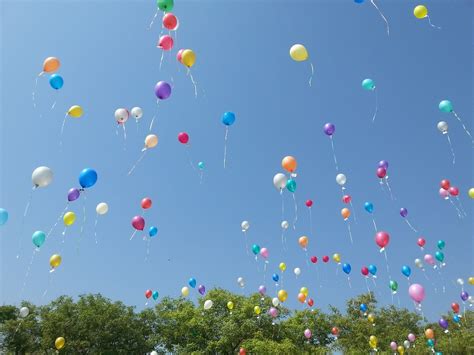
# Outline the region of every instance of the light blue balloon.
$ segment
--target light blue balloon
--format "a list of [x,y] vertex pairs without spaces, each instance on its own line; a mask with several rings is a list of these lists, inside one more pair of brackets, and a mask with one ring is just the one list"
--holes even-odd
[[460,317],[458,315],[454,315],[453,317],[453,321],[456,323],[460,323]]
[[151,226],[149,229],[149,236],[152,237],[156,236],[158,232],[158,228],[154,226]]
[[50,86],[54,89],[57,90],[61,89],[63,87],[64,81],[62,77],[58,74],[53,74],[49,79]]
[[188,283],[190,287],[195,288],[197,283],[196,279],[192,278],[190,278],[188,282]]
[[364,79],[362,82],[362,87],[366,90],[374,90],[375,88],[375,84],[373,80],[371,79]]
[[290,192],[294,193],[296,189],[296,181],[292,179],[288,179],[286,186],[286,187]]
[[44,232],[40,231],[37,231],[33,233],[32,237],[32,241],[34,245],[38,248],[42,246],[44,243],[46,239],[46,235]]
[[9,214],[8,216],[8,211],[2,208],[0,208],[0,225],[4,225],[8,220]]
[[402,274],[407,277],[409,277],[411,274],[411,268],[409,266],[405,265],[403,265],[401,269]]
[[272,277],[273,281],[278,282],[279,280],[279,275],[275,273],[272,275]]
[[373,213],[374,209],[374,207],[373,203],[369,202],[365,202],[364,205],[364,209],[369,213]]
[[366,304],[361,304],[360,307],[360,311],[362,312],[366,312],[367,310],[368,309]]
[[439,107],[440,111],[447,113],[451,112],[453,111],[453,107],[452,103],[448,100],[443,100],[439,103]]
[[355,3],[360,4],[364,2],[364,0],[354,0]]
[[369,272],[373,275],[375,276],[377,272],[377,267],[375,265],[371,264],[368,267]]
[[93,186],[97,182],[98,176],[96,171],[92,169],[88,168],[84,168],[81,172],[79,176],[79,182],[82,188],[88,188]]
[[222,117],[222,123],[227,126],[231,126],[235,121],[235,114],[232,112],[225,112]]
[[351,265],[347,263],[344,263],[342,266],[343,271],[347,274],[350,274],[351,270]]
[[205,168],[205,163],[201,161],[201,162],[198,163],[198,167],[201,171],[202,170]]
[[152,294],[152,296],[154,300],[157,300],[159,296],[159,292],[158,291],[154,291]]

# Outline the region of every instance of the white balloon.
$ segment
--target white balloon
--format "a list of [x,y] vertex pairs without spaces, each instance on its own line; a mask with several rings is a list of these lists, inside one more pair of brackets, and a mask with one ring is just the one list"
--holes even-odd
[[29,309],[26,307],[22,307],[19,312],[20,317],[23,318],[27,317],[29,313]]
[[206,310],[210,310],[208,309],[212,308],[213,304],[213,301],[211,300],[206,300],[204,304],[204,309]]
[[283,190],[286,186],[288,180],[286,176],[282,173],[279,173],[274,176],[273,181],[274,186],[279,190]]
[[238,277],[237,280],[237,282],[242,289],[245,285],[245,282],[243,277]]
[[421,260],[418,258],[414,260],[414,262],[417,267],[419,268],[423,268],[423,264]]
[[347,180],[345,175],[341,173],[336,176],[336,180],[337,184],[339,184],[341,186],[345,185],[345,184]]
[[297,277],[298,276],[301,274],[301,269],[297,267],[297,268],[294,269],[294,273]]
[[407,340],[406,339],[403,343],[404,346],[407,350],[410,346],[410,342]]
[[97,214],[101,215],[105,215],[108,211],[108,207],[107,203],[103,202],[101,202],[96,206],[96,210]]
[[114,116],[115,114],[115,120],[119,123],[124,123],[128,120],[129,116],[129,113],[127,109],[123,108],[120,108],[116,110]]
[[286,228],[287,230],[289,226],[289,222],[285,220],[281,222],[281,228],[286,230]]
[[32,182],[35,187],[45,187],[49,185],[52,182],[53,178],[53,173],[51,169],[47,167],[43,166],[42,166],[35,169],[32,174]]
[[439,121],[441,122],[438,122],[437,126],[438,130],[444,134],[446,134],[448,131],[448,123],[444,121]]
[[469,296],[467,300],[470,304],[471,305],[473,305],[474,303],[474,298],[471,296]]
[[152,355],[157,355],[159,354],[155,351],[153,351],[149,354]]
[[276,297],[272,299],[272,303],[274,307],[277,307],[279,304],[279,299]]
[[246,232],[249,229],[250,225],[248,221],[242,221],[241,225],[242,231],[242,232]]
[[139,107],[133,107],[131,110],[131,115],[137,120],[141,118],[142,118],[143,114],[143,110]]
[[459,278],[455,281],[461,286],[465,285],[464,284],[464,280],[462,278]]

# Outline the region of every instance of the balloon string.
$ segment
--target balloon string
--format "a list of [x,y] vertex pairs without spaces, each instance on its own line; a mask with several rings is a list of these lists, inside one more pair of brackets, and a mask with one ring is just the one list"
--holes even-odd
[[187,74],[189,76],[194,87],[194,90],[195,98],[197,98],[197,83],[194,79],[190,69],[188,67]]
[[431,27],[435,28],[439,30],[441,30],[441,27],[437,26],[432,23],[430,18],[428,14],[426,17],[428,18],[428,21]]
[[350,203],[349,201],[351,208],[352,212],[353,210],[353,215],[355,223],[357,223],[356,212],[356,211],[353,207],[352,200],[350,200]]
[[55,100],[51,107],[51,109],[52,111],[55,107],[57,102]]
[[463,217],[460,210],[458,208],[454,203],[452,200],[453,199],[448,198],[448,199],[453,207],[455,208],[459,219],[462,219]]
[[455,164],[455,154],[450,138],[449,134],[445,133],[447,134],[447,138],[451,152],[452,154],[453,158],[452,162],[454,166]]
[[36,94],[38,82],[39,76],[37,76],[35,80],[35,84],[34,89],[32,93],[32,100],[33,108],[36,109]]
[[310,207],[309,209],[310,225],[310,230],[311,236],[313,235],[313,231],[312,216],[312,212]]
[[66,205],[66,206],[58,217],[55,223],[50,229],[46,236],[48,238],[51,234],[53,231],[57,226],[61,218],[63,217],[69,206],[69,201]]
[[418,233],[418,232],[411,224],[406,218],[405,221],[407,224],[412,230],[413,231],[416,233]]
[[157,8],[156,12],[153,17],[152,20],[149,25],[148,29],[149,31],[152,27],[156,18],[157,18],[158,14],[158,10]]
[[42,296],[42,298],[44,298],[48,292],[48,291],[52,284],[53,273],[50,272],[49,274],[49,278],[48,285],[44,292]]
[[145,262],[149,262],[148,261],[150,250],[150,244],[151,238],[146,238],[145,236],[147,243],[147,247],[145,259]]
[[248,242],[247,235],[246,231],[244,231],[245,247],[246,252],[247,256],[251,255],[249,253]]
[[351,244],[353,245],[353,241],[352,234],[351,230],[350,223],[351,222],[347,221],[348,232],[350,237]]
[[337,160],[335,152],[334,144],[333,139],[331,134],[330,138],[331,144],[333,155],[335,166],[336,167],[336,171],[339,171],[338,166]]
[[467,214],[463,207],[463,205],[461,201],[457,195],[456,197],[457,202],[458,200],[459,207],[461,211],[464,216],[467,216]]
[[66,113],[63,120],[60,133],[60,149],[62,149],[63,139],[62,141],[64,129],[66,121],[67,116],[68,114]]
[[371,292],[369,287],[367,279],[369,278],[365,277],[365,282],[366,286],[369,296],[370,300],[372,300],[371,296]]
[[97,230],[98,218],[99,214],[97,212],[94,224],[94,233],[95,243],[98,244],[97,234]]
[[376,116],[378,112],[378,94],[376,89],[374,87],[375,97],[375,109],[372,119],[372,123],[374,123]]
[[310,63],[311,71],[311,75],[309,79],[309,85],[311,88],[312,84],[312,81],[314,73],[314,67],[311,61]]
[[379,231],[377,229],[376,223],[374,217],[372,217],[372,220],[375,232]]
[[80,244],[82,240],[84,229],[86,221],[86,195],[85,190],[82,189],[81,191],[81,195],[82,193],[84,197],[82,201],[83,201],[82,209],[83,214],[83,218],[80,230],[80,232],[77,244],[76,251],[79,252]]
[[394,195],[393,196],[392,191],[390,185],[388,181],[388,176],[386,176],[385,179],[385,183],[387,186],[390,196],[391,200],[395,200]]
[[144,157],[146,153],[147,150],[144,150],[141,155],[136,162],[132,167],[128,173],[127,175],[130,176],[137,166],[141,161]]
[[17,255],[16,258],[19,259],[21,255],[23,247],[23,239],[22,237],[24,229],[26,216],[27,216],[30,205],[32,200],[33,195],[33,191],[37,188],[36,187],[35,185],[30,192],[25,208],[24,213],[22,217],[20,229],[19,240],[19,250]]
[[387,272],[389,276],[389,280],[393,280],[391,278],[389,266],[388,261],[386,250],[384,248],[384,255],[386,263]]
[[472,136],[470,132],[467,128],[464,123],[461,119],[456,113],[455,111],[452,111],[453,114],[460,123],[461,123],[464,130],[466,134],[470,137],[472,145],[473,143],[474,145],[474,141]]
[[375,3],[374,0],[371,0],[372,5],[375,7],[384,21],[386,25],[387,33],[388,37],[389,35],[389,24],[386,18],[383,14],[379,8]]
[[226,126],[225,136],[224,143],[224,162],[223,160],[224,166],[224,170],[226,167],[226,163],[227,147],[228,131],[228,126]]
[[185,148],[186,153],[188,158],[189,163],[194,171],[197,171],[196,168],[193,163],[192,160],[191,154],[189,148],[190,150],[190,146],[188,143]]
[[350,282],[350,278],[348,275],[348,279],[347,277],[349,286],[352,290],[351,280]]
[[161,72],[164,56],[164,50],[162,50],[162,51],[160,62],[159,69]]
[[24,281],[19,295],[19,302],[22,299],[24,291],[26,287],[27,280],[29,276],[31,269],[31,267],[34,261],[35,255],[37,250],[36,247],[33,251],[31,258],[24,277]]
[[296,200],[295,193],[292,193],[294,202],[295,218],[294,216],[293,227],[294,231],[296,229],[296,225],[298,218],[298,209]]
[[126,150],[126,146],[125,142],[127,138],[125,123],[123,123],[122,126],[123,130],[124,144],[124,150]]
[[137,232],[138,230],[135,229],[131,236],[129,240],[132,240]]

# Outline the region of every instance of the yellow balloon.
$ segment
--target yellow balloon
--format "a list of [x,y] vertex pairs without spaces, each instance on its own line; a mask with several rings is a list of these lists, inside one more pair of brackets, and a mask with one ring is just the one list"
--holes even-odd
[[181,57],[181,62],[186,66],[189,68],[193,66],[196,60],[196,56],[194,52],[190,49],[187,49],[183,51]]
[[282,261],[279,265],[279,270],[280,268],[281,272],[284,272],[286,269],[286,264],[283,262]]
[[65,226],[70,226],[75,223],[76,217],[75,213],[70,211],[70,212],[65,213],[63,217],[63,221]]
[[398,353],[401,355],[403,355],[405,351],[405,348],[401,345],[400,344],[397,348]]
[[470,277],[469,276],[468,281],[470,285],[474,285],[474,277]]
[[474,199],[474,188],[470,188],[468,192],[469,197],[472,199]]
[[414,16],[419,19],[423,19],[423,18],[427,17],[428,13],[428,9],[423,5],[419,5],[414,8]]
[[371,335],[369,339],[369,345],[373,348],[375,349],[377,346],[377,337],[373,335]]
[[232,301],[228,301],[230,302],[227,302],[227,307],[230,311],[231,310],[234,308],[234,305]]
[[305,287],[301,287],[300,292],[301,293],[305,295],[307,298],[308,294],[308,289]]
[[184,286],[181,290],[181,293],[183,297],[187,297],[189,294],[189,288],[185,286],[185,288]]
[[255,306],[254,309],[255,314],[259,315],[261,312],[261,308],[259,306]]
[[333,258],[334,263],[335,262],[340,263],[341,259],[340,254],[336,253],[335,253],[332,258]]
[[307,60],[309,56],[308,57],[308,53],[305,47],[301,44],[294,44],[290,49],[290,55],[293,60],[298,61],[298,62]]
[[279,290],[278,293],[278,298],[280,302],[285,302],[288,296],[288,295],[287,291],[283,290]]
[[62,337],[58,337],[55,341],[55,346],[57,350],[62,350],[60,349],[64,348],[65,344],[65,339]]
[[158,143],[158,138],[156,135],[152,134],[148,135],[147,135],[145,139],[145,149],[149,149],[155,147]]
[[70,107],[67,113],[70,116],[74,118],[79,118],[83,115],[83,111],[82,107],[78,105],[75,105]]
[[374,323],[375,319],[374,315],[371,313],[369,314],[368,314],[367,318],[370,323]]
[[56,254],[55,254],[50,257],[50,262],[49,260],[50,265],[53,269],[57,268],[61,263],[62,259],[60,255]]

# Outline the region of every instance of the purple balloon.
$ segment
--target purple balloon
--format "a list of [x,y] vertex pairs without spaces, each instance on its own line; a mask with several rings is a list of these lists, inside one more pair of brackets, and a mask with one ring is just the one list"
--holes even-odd
[[446,329],[448,328],[448,321],[443,318],[441,318],[440,320],[439,318],[438,324],[439,324],[441,328]]
[[68,192],[67,197],[69,202],[77,200],[80,196],[80,190],[76,188],[71,188]]
[[469,295],[466,291],[462,291],[460,295],[461,299],[464,301],[468,300],[469,296]]
[[203,285],[199,285],[198,288],[198,292],[202,295],[206,294],[205,293],[205,286]]
[[154,90],[156,95],[158,99],[163,100],[167,99],[171,94],[171,87],[167,82],[163,81],[159,81],[155,86]]
[[272,307],[271,307],[268,312],[268,313],[272,318],[276,318],[278,315],[278,310],[276,308]]
[[408,210],[405,208],[401,208],[400,210],[400,214],[403,218],[407,217],[408,213]]
[[266,287],[262,285],[260,286],[259,287],[258,292],[263,296],[265,295],[266,291]]
[[389,165],[388,161],[384,160],[382,160],[378,163],[378,167],[379,167],[383,168],[387,170],[389,166]]
[[324,133],[329,136],[332,136],[335,132],[335,125],[331,123],[326,123],[324,126]]

